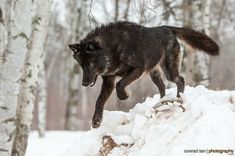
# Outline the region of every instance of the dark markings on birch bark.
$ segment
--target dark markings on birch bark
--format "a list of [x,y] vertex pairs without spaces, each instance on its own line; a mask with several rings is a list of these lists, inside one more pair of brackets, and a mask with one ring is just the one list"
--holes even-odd
[[0,23],[4,24],[2,23],[4,23],[3,17],[3,13],[1,7],[0,9]]

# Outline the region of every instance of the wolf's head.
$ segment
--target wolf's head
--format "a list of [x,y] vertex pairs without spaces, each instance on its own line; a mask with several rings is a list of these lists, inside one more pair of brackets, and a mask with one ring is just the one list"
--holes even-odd
[[74,44],[70,44],[69,46],[72,50],[74,54],[73,55],[74,59],[80,64],[83,70],[83,76],[82,85],[84,86],[88,86],[92,87],[95,83],[98,76],[99,75],[105,73],[108,69],[110,64],[110,60],[106,54],[104,49],[98,43],[94,41],[89,41],[89,42]]

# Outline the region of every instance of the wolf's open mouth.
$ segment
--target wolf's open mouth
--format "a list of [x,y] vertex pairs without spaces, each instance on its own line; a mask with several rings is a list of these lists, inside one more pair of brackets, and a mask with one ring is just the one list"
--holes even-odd
[[93,87],[95,85],[98,75],[96,75],[94,81],[88,86]]
[[93,87],[95,84],[95,82],[92,82],[90,85],[90,87]]

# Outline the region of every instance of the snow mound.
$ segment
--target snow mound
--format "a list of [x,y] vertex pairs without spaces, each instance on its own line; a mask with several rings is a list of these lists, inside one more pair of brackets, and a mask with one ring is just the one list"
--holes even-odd
[[[147,98],[145,102],[137,104],[127,113],[116,111],[105,111],[101,127],[97,129],[93,129],[78,136],[75,135],[70,145],[64,153],[60,153],[61,156],[101,156],[105,155],[114,156],[145,156],[180,156],[184,155],[188,156],[197,154],[195,155],[234,155],[235,145],[235,91],[215,91],[209,90],[202,86],[195,87],[195,88],[186,86],[184,94],[181,95],[183,102],[169,102],[163,105],[159,103],[160,98],[157,93],[153,98]],[[176,92],[176,88],[167,90],[167,94],[163,100],[170,101],[175,101]]]

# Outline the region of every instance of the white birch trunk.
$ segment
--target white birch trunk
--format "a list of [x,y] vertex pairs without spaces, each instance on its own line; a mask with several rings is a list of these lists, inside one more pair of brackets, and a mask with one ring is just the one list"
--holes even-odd
[[[77,116],[78,96],[79,79],[78,70],[75,71],[76,67],[76,64],[74,60],[71,60],[70,55],[67,58],[67,69],[66,69],[68,72],[68,98],[66,108],[65,125],[65,129],[68,130],[77,130],[78,128]],[[68,3],[68,8],[70,17],[69,20],[71,27],[71,31],[70,36],[72,36],[72,37],[69,42],[76,42],[75,40],[76,36],[79,31],[79,25],[81,21],[81,12],[83,8],[82,9],[81,5],[83,2],[83,0],[81,0],[79,4],[77,9],[77,3],[74,1],[70,1],[69,5]]]
[[208,35],[210,35],[210,24],[211,26],[210,17],[210,12],[212,0],[207,0],[203,1],[204,3],[203,7],[204,5],[203,18],[203,26],[204,32]]
[[[190,83],[190,84],[197,85],[201,84],[208,87],[210,83],[209,82],[209,56],[203,52],[197,52],[193,53],[191,52],[187,52],[186,55],[187,55],[185,68],[186,72],[186,81]],[[187,17],[185,19],[185,25],[188,26],[195,28],[193,29],[198,29],[203,30],[208,36],[209,34],[210,20],[209,16],[210,12],[211,0],[207,0],[203,1],[199,0],[192,0],[188,1],[186,0],[187,5],[184,13]]]
[[[69,78],[68,87],[68,98],[66,111],[65,128],[65,129],[70,130],[77,130],[79,125],[78,126],[77,109],[79,103],[82,106],[79,108],[83,109],[82,112],[86,112],[87,103],[86,88],[81,86],[81,77],[80,77],[82,73],[77,62],[73,61],[71,61],[71,56],[69,56],[68,63]],[[83,34],[81,34],[86,27],[88,19],[88,15],[87,8],[89,6],[87,0],[82,0],[76,3],[78,3],[76,6],[79,8],[71,9],[71,14],[74,18],[71,19],[72,27],[71,29],[73,30],[72,35],[75,31],[76,33],[72,37],[72,42],[78,42],[82,35]],[[72,11],[74,10],[78,11],[79,12]]]
[[[183,0],[182,4],[183,18],[183,26],[192,27],[192,17],[191,19],[192,13],[191,8],[193,7],[191,5],[192,1],[190,0]],[[189,70],[189,66],[187,64],[189,55],[190,55],[188,51],[190,50],[185,47],[185,46],[181,44],[181,53],[182,55],[181,56],[182,58],[181,63],[182,61],[181,66],[181,72],[183,76],[186,80],[186,82],[188,78],[187,74],[189,73],[188,68]]]
[[38,90],[38,130],[40,138],[45,136],[46,126],[46,116],[47,108],[46,110],[47,101],[47,97],[46,80],[46,75],[45,70],[44,57],[45,53],[41,58],[40,64],[39,66],[38,83],[37,82]]
[[[77,34],[77,35],[82,36],[86,35],[87,34],[83,32],[88,32],[90,27],[89,18],[87,15],[89,11],[90,3],[91,2],[87,0],[83,0],[83,4],[80,5],[84,6],[81,8],[83,8],[81,12],[81,21],[82,25],[79,26],[79,30]],[[90,106],[88,104],[88,97],[89,99],[87,92],[87,87],[82,86],[82,79],[78,82],[80,82],[79,87],[79,102],[82,114],[83,117],[87,115],[86,111],[87,112]],[[82,76],[83,72],[81,66],[79,69],[79,72]],[[76,41],[77,40],[82,37],[76,37]]]
[[[202,84],[203,85],[207,87],[208,87],[210,83],[209,82],[209,56],[203,52],[198,52],[195,54],[194,67],[194,74],[193,78],[196,85]],[[201,7],[203,8],[201,11],[201,19],[200,23],[205,34],[209,35],[210,23],[210,16],[209,18],[210,12],[211,0],[204,0],[206,1],[201,1]]]
[[13,13],[11,16],[10,29],[9,27],[10,34],[7,49],[4,49],[5,52],[3,61],[1,62],[0,71],[0,121],[0,155],[3,156],[10,156],[12,152],[12,148],[15,134],[16,134],[16,112],[20,85],[20,81],[24,64],[25,57],[28,50],[27,46],[29,42],[29,39],[31,35],[32,11],[32,0],[11,0],[12,4],[10,10],[14,7]]
[[71,63],[69,69],[70,67],[69,74],[69,86],[68,91],[69,93],[68,98],[66,111],[65,128],[67,130],[77,130],[78,128],[77,112],[78,100],[79,83],[80,79],[79,79],[80,77],[79,72],[78,65]]
[[13,147],[12,154],[14,156],[23,156],[26,150],[28,137],[30,130],[31,123],[33,115],[33,110],[34,106],[36,89],[36,85],[38,77],[40,58],[43,54],[43,46],[45,42],[46,32],[49,20],[49,14],[51,6],[51,0],[36,0],[35,3],[36,8],[34,17],[32,23],[33,28],[32,33],[30,46],[28,50],[24,66],[23,74],[21,80],[21,84],[18,101],[17,112],[17,123],[16,134]]
[[5,19],[4,15],[5,17],[5,13],[4,9],[5,5],[6,2],[2,0],[0,0],[0,64],[1,66],[3,62],[3,58],[4,52],[6,48],[5,49],[6,43],[6,35],[7,33],[5,24],[4,19]]
[[11,6],[11,1],[5,0],[0,0],[0,66],[5,60],[5,55],[7,50],[7,46],[9,30],[10,16],[12,11]]

